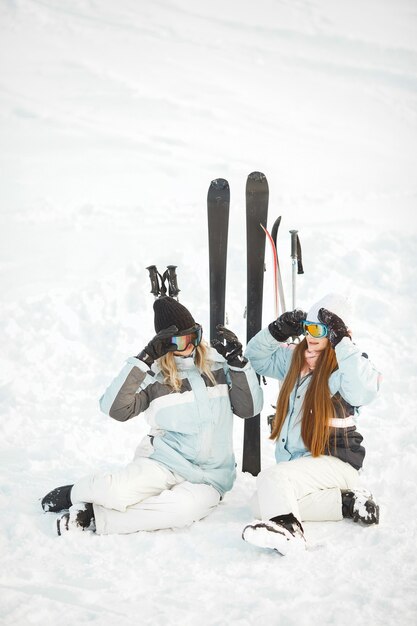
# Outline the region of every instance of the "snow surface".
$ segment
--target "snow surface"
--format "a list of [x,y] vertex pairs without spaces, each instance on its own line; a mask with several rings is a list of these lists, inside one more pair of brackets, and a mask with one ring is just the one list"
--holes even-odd
[[[195,625],[411,624],[417,619],[416,523],[417,513],[416,373],[416,248],[417,6],[414,0],[228,0],[152,0],[0,0],[1,229],[0,280],[2,297],[1,404],[1,618],[3,624]],[[264,171],[270,183],[270,226],[278,214],[283,216],[279,243],[288,303],[290,299],[289,229],[298,228],[302,240],[305,274],[297,279],[297,304],[306,307],[330,290],[349,293],[355,306],[354,338],[385,374],[381,399],[363,410],[360,423],[368,452],[362,478],[382,507],[379,527],[362,528],[349,522],[305,524],[311,550],[290,559],[244,544],[239,535],[251,516],[247,502],[256,485],[253,476],[239,474],[235,487],[211,516],[188,529],[121,536],[70,533],[58,539],[54,531],[55,515],[42,513],[39,500],[49,489],[75,480],[93,469],[116,468],[128,462],[145,428],[140,418],[121,424],[99,413],[97,400],[126,357],[137,352],[152,335],[152,300],[146,266],[177,264],[182,300],[207,329],[208,289],[206,195],[210,180],[222,176],[230,181],[232,199],[227,304],[229,326],[244,340],[245,268],[244,189],[248,172]],[[262,425],[263,467],[273,464],[273,445],[267,439],[266,416],[277,392],[276,382],[268,381]],[[271,257],[267,251],[264,323],[273,319]],[[235,448],[241,466],[242,423],[236,420]]]

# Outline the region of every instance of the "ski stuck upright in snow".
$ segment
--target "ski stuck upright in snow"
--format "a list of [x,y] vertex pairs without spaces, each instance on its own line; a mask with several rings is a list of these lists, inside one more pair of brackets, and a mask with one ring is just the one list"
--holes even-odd
[[[260,172],[253,172],[247,177],[246,192],[246,221],[247,243],[247,307],[246,311],[247,323],[247,342],[262,328],[262,310],[265,250],[265,231],[267,220],[269,193],[268,183],[264,174]],[[261,466],[260,441],[260,414],[244,422],[244,435],[242,471],[250,473],[255,476],[259,473]]]

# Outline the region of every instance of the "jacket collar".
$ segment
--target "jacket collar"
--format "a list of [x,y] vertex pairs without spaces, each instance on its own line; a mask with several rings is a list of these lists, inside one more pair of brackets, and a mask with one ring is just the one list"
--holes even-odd
[[174,358],[177,368],[179,371],[183,370],[187,370],[191,369],[195,367],[194,357],[194,353],[188,357],[182,358],[184,357],[176,356]]

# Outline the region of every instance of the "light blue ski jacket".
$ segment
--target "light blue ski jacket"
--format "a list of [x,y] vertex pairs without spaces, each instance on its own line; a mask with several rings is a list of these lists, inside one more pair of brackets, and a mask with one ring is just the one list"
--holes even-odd
[[[363,437],[357,432],[353,416],[359,407],[372,401],[378,394],[381,375],[375,368],[364,353],[348,338],[343,338],[335,349],[338,368],[329,378],[329,387],[331,395],[342,399],[342,413],[336,413],[331,423],[331,440],[335,445],[330,446],[331,454],[349,463],[359,470],[366,452],[361,445]],[[271,334],[267,327],[255,335],[248,344],[245,354],[258,374],[280,380],[284,379],[289,370],[294,350],[285,343],[279,343]],[[288,412],[280,434],[276,442],[275,455],[277,462],[288,461],[310,454],[301,436],[301,426],[303,403],[311,378],[311,374],[299,379],[290,395]],[[338,399],[336,406],[341,405]]]
[[143,412],[151,428],[149,433],[138,446],[135,456],[145,456],[161,463],[191,482],[211,484],[222,495],[232,488],[236,475],[233,447],[233,413],[242,418],[249,418],[259,413],[263,403],[263,395],[256,375],[249,361],[244,368],[232,367],[212,348],[210,354],[211,368],[216,384],[211,381],[197,369],[192,356],[188,358],[175,357],[182,386],[179,392],[174,392],[165,382],[156,362],[151,372],[142,361],[134,357],[128,359],[123,369],[106,390],[100,401],[101,410],[116,420],[125,421]]

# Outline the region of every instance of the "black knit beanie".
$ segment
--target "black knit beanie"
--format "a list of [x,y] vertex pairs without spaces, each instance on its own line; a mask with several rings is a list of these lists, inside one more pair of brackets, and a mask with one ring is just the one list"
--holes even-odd
[[155,300],[153,307],[155,312],[154,321],[155,330],[157,333],[161,330],[169,327],[173,325],[177,327],[179,332],[189,329],[195,325],[195,320],[187,309],[175,299],[168,296],[163,296]]

